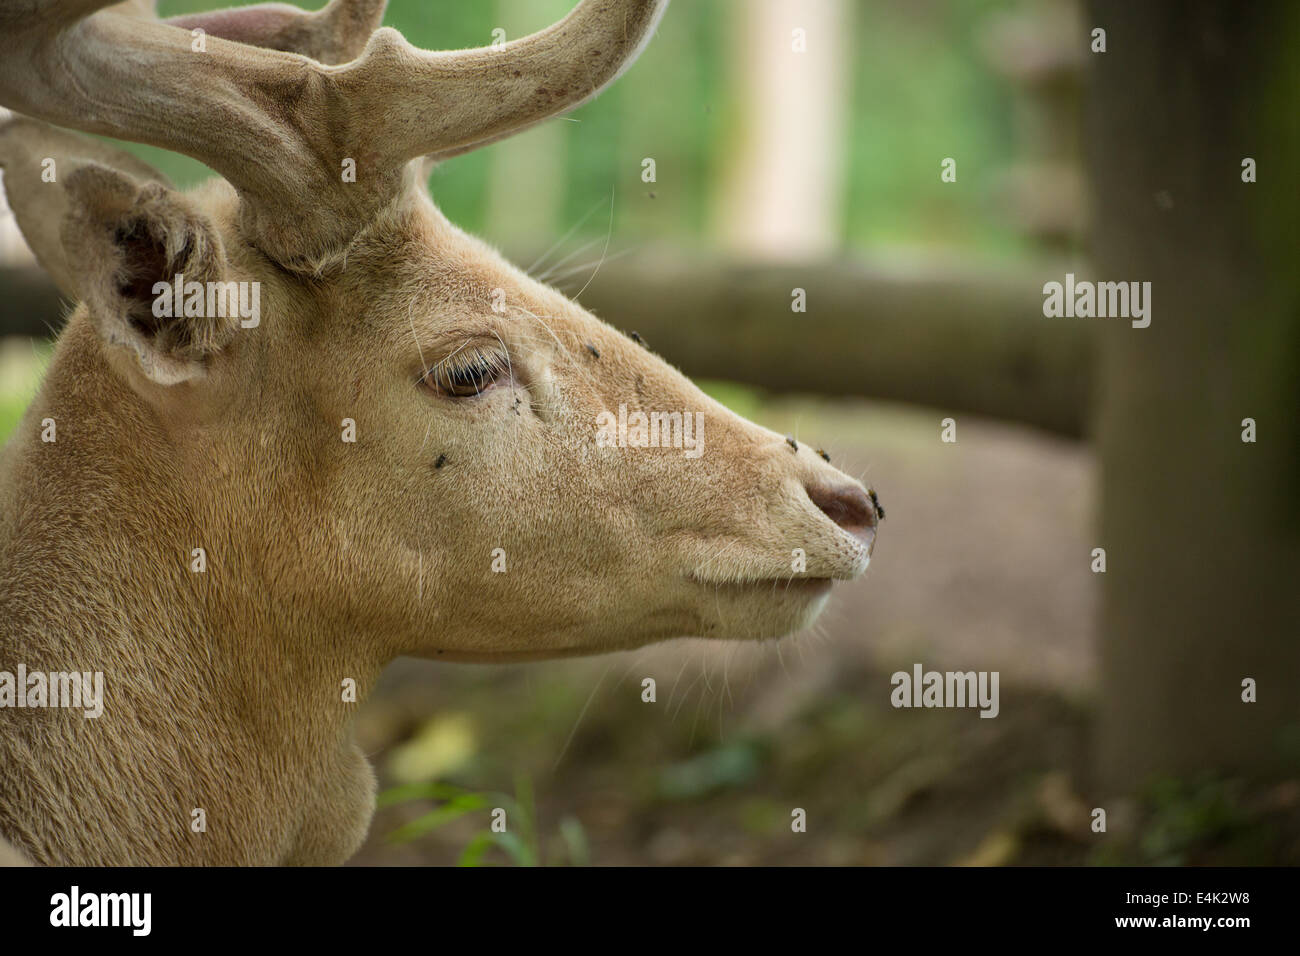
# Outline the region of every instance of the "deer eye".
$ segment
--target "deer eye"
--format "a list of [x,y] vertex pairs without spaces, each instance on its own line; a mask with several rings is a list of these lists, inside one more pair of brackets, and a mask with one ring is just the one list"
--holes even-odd
[[499,353],[474,347],[462,347],[423,374],[422,383],[439,395],[456,398],[470,398],[481,394],[501,382],[509,372],[509,362]]

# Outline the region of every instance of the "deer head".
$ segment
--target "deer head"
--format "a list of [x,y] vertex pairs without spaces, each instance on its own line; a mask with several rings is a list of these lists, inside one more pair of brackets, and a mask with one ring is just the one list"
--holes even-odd
[[[368,681],[397,654],[501,661],[603,652],[682,635],[743,639],[783,636],[812,622],[833,580],[861,576],[871,553],[878,512],[864,488],[804,446],[748,422],[709,398],[670,365],[448,223],[424,192],[425,163],[476,148],[579,105],[615,79],[650,38],[668,0],[584,0],[558,25],[499,47],[443,53],[419,51],[379,24],[384,0],[336,0],[314,15],[276,4],[157,22],[146,9],[104,8],[103,0],[0,0],[0,103],[20,112],[0,128],[0,159],[11,204],[39,259],[78,306],[67,324],[44,384],[0,467],[0,661],[105,671],[106,697],[98,735],[53,713],[21,719],[57,721],[64,757],[123,765],[121,750],[174,768],[115,783],[113,801],[128,800],[141,814],[168,815],[196,778],[237,805],[242,832],[194,851],[189,834],[135,839],[91,788],[44,812],[102,819],[111,835],[78,843],[57,827],[0,817],[0,829],[37,859],[123,862],[335,860],[346,857],[364,831],[373,779],[350,743],[339,680]],[[201,160],[225,177],[187,194],[122,152],[47,123],[161,146]],[[11,757],[3,786],[21,794],[54,738],[33,730]],[[204,766],[215,759],[302,774],[294,783],[261,778],[224,788]],[[139,715],[152,708],[224,736],[218,757]],[[361,781],[353,788],[324,787],[318,809],[295,809],[290,797],[340,762]],[[56,183],[42,181],[43,158],[55,159]],[[45,421],[55,421],[57,440],[41,441]],[[283,727],[298,727],[289,758]],[[200,52],[189,30],[207,32]]]

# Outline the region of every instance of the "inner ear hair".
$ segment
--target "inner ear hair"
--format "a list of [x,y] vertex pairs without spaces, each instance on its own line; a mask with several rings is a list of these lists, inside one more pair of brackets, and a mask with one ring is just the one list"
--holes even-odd
[[120,251],[117,291],[126,304],[126,317],[133,327],[145,335],[156,339],[158,345],[165,348],[187,348],[192,344],[190,338],[192,331],[180,316],[159,317],[154,314],[153,304],[158,284],[179,273],[188,280],[205,281],[194,273],[201,270],[190,239],[173,254],[167,249],[167,237],[157,235],[151,227],[157,221],[142,215],[131,217],[119,223],[114,232],[113,243]]
[[206,215],[185,196],[158,183],[138,183],[122,172],[88,163],[72,171],[65,180],[70,205],[62,227],[62,238],[69,258],[83,264],[78,288],[102,337],[109,346],[127,346],[136,353],[145,376],[164,385],[200,376],[208,359],[226,345],[238,326],[239,316],[228,311],[223,315],[189,315],[171,307],[158,314],[154,307],[164,286],[225,282],[226,262],[220,236]]

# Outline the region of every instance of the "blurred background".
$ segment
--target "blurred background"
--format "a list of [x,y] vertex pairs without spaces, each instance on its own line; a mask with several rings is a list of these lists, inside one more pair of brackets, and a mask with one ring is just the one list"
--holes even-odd
[[[621,329],[633,331],[737,412],[816,447],[876,488],[888,513],[866,581],[840,588],[815,631],[778,643],[719,645],[688,639],[598,659],[493,667],[398,661],[360,713],[359,734],[381,777],[381,810],[357,863],[837,864],[1300,863],[1300,303],[1295,166],[1300,22],[1294,4],[1078,3],[1067,0],[676,0],[640,62],[601,97],[566,117],[437,167],[429,186],[443,213]],[[0,230],[0,439],[14,427],[34,390],[66,310],[6,217]],[[566,14],[570,0],[390,1],[386,22],[426,49],[475,47],[537,31]],[[1066,277],[1153,282],[1153,326],[1134,330],[1125,319],[1045,319],[1042,285]],[[924,668],[1001,672],[1001,714],[891,708],[891,672]],[[130,146],[182,186],[211,175],[186,157]],[[212,7],[193,0],[162,0],[163,17]],[[488,830],[491,808],[507,808],[509,832]],[[806,810],[807,832],[791,832],[793,809]],[[1258,440],[1242,442],[1244,418],[1257,421]],[[642,701],[643,679],[656,679],[657,701]],[[957,441],[940,441],[944,419],[953,419]],[[1243,702],[1243,680],[1257,682],[1256,702]]]

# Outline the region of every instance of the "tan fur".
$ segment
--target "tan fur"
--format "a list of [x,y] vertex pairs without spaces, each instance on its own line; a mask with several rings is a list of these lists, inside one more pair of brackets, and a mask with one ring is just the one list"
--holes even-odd
[[[449,224],[408,171],[392,200],[375,208],[313,276],[275,260],[244,194],[218,180],[185,196],[100,157],[66,184],[62,255],[76,267],[82,303],[69,319],[40,392],[0,458],[0,669],[104,671],[104,715],[90,720],[74,709],[0,709],[0,834],[39,864],[321,864],[343,862],[363,840],[373,809],[375,776],[351,737],[356,704],[342,702],[342,681],[356,680],[362,700],[386,663],[403,653],[446,660],[510,661],[619,650],[682,635],[743,639],[783,636],[810,623],[826,600],[792,578],[855,578],[867,567],[875,515],[834,520],[811,499],[831,488],[865,501],[861,486],[814,455],[722,408],[666,363]],[[247,330],[190,318],[153,328],[131,323],[122,263],[145,250],[164,256],[167,269],[192,268],[261,284],[261,326]],[[689,460],[679,448],[597,448],[596,416],[623,403],[631,409],[704,412],[704,455]],[[469,343],[507,353],[514,376],[475,399],[449,399],[417,383],[422,373]],[[76,136],[46,128],[39,148],[79,156]],[[207,572],[190,571],[192,548],[206,549]],[[807,551],[807,573],[791,572],[792,549]],[[57,420],[57,442],[40,441],[44,418]],[[207,832],[191,831],[193,809],[206,811]],[[491,571],[494,548],[505,549],[507,572]],[[356,421],[356,443],[341,440],[343,419]],[[16,162],[0,128],[0,164]]]

